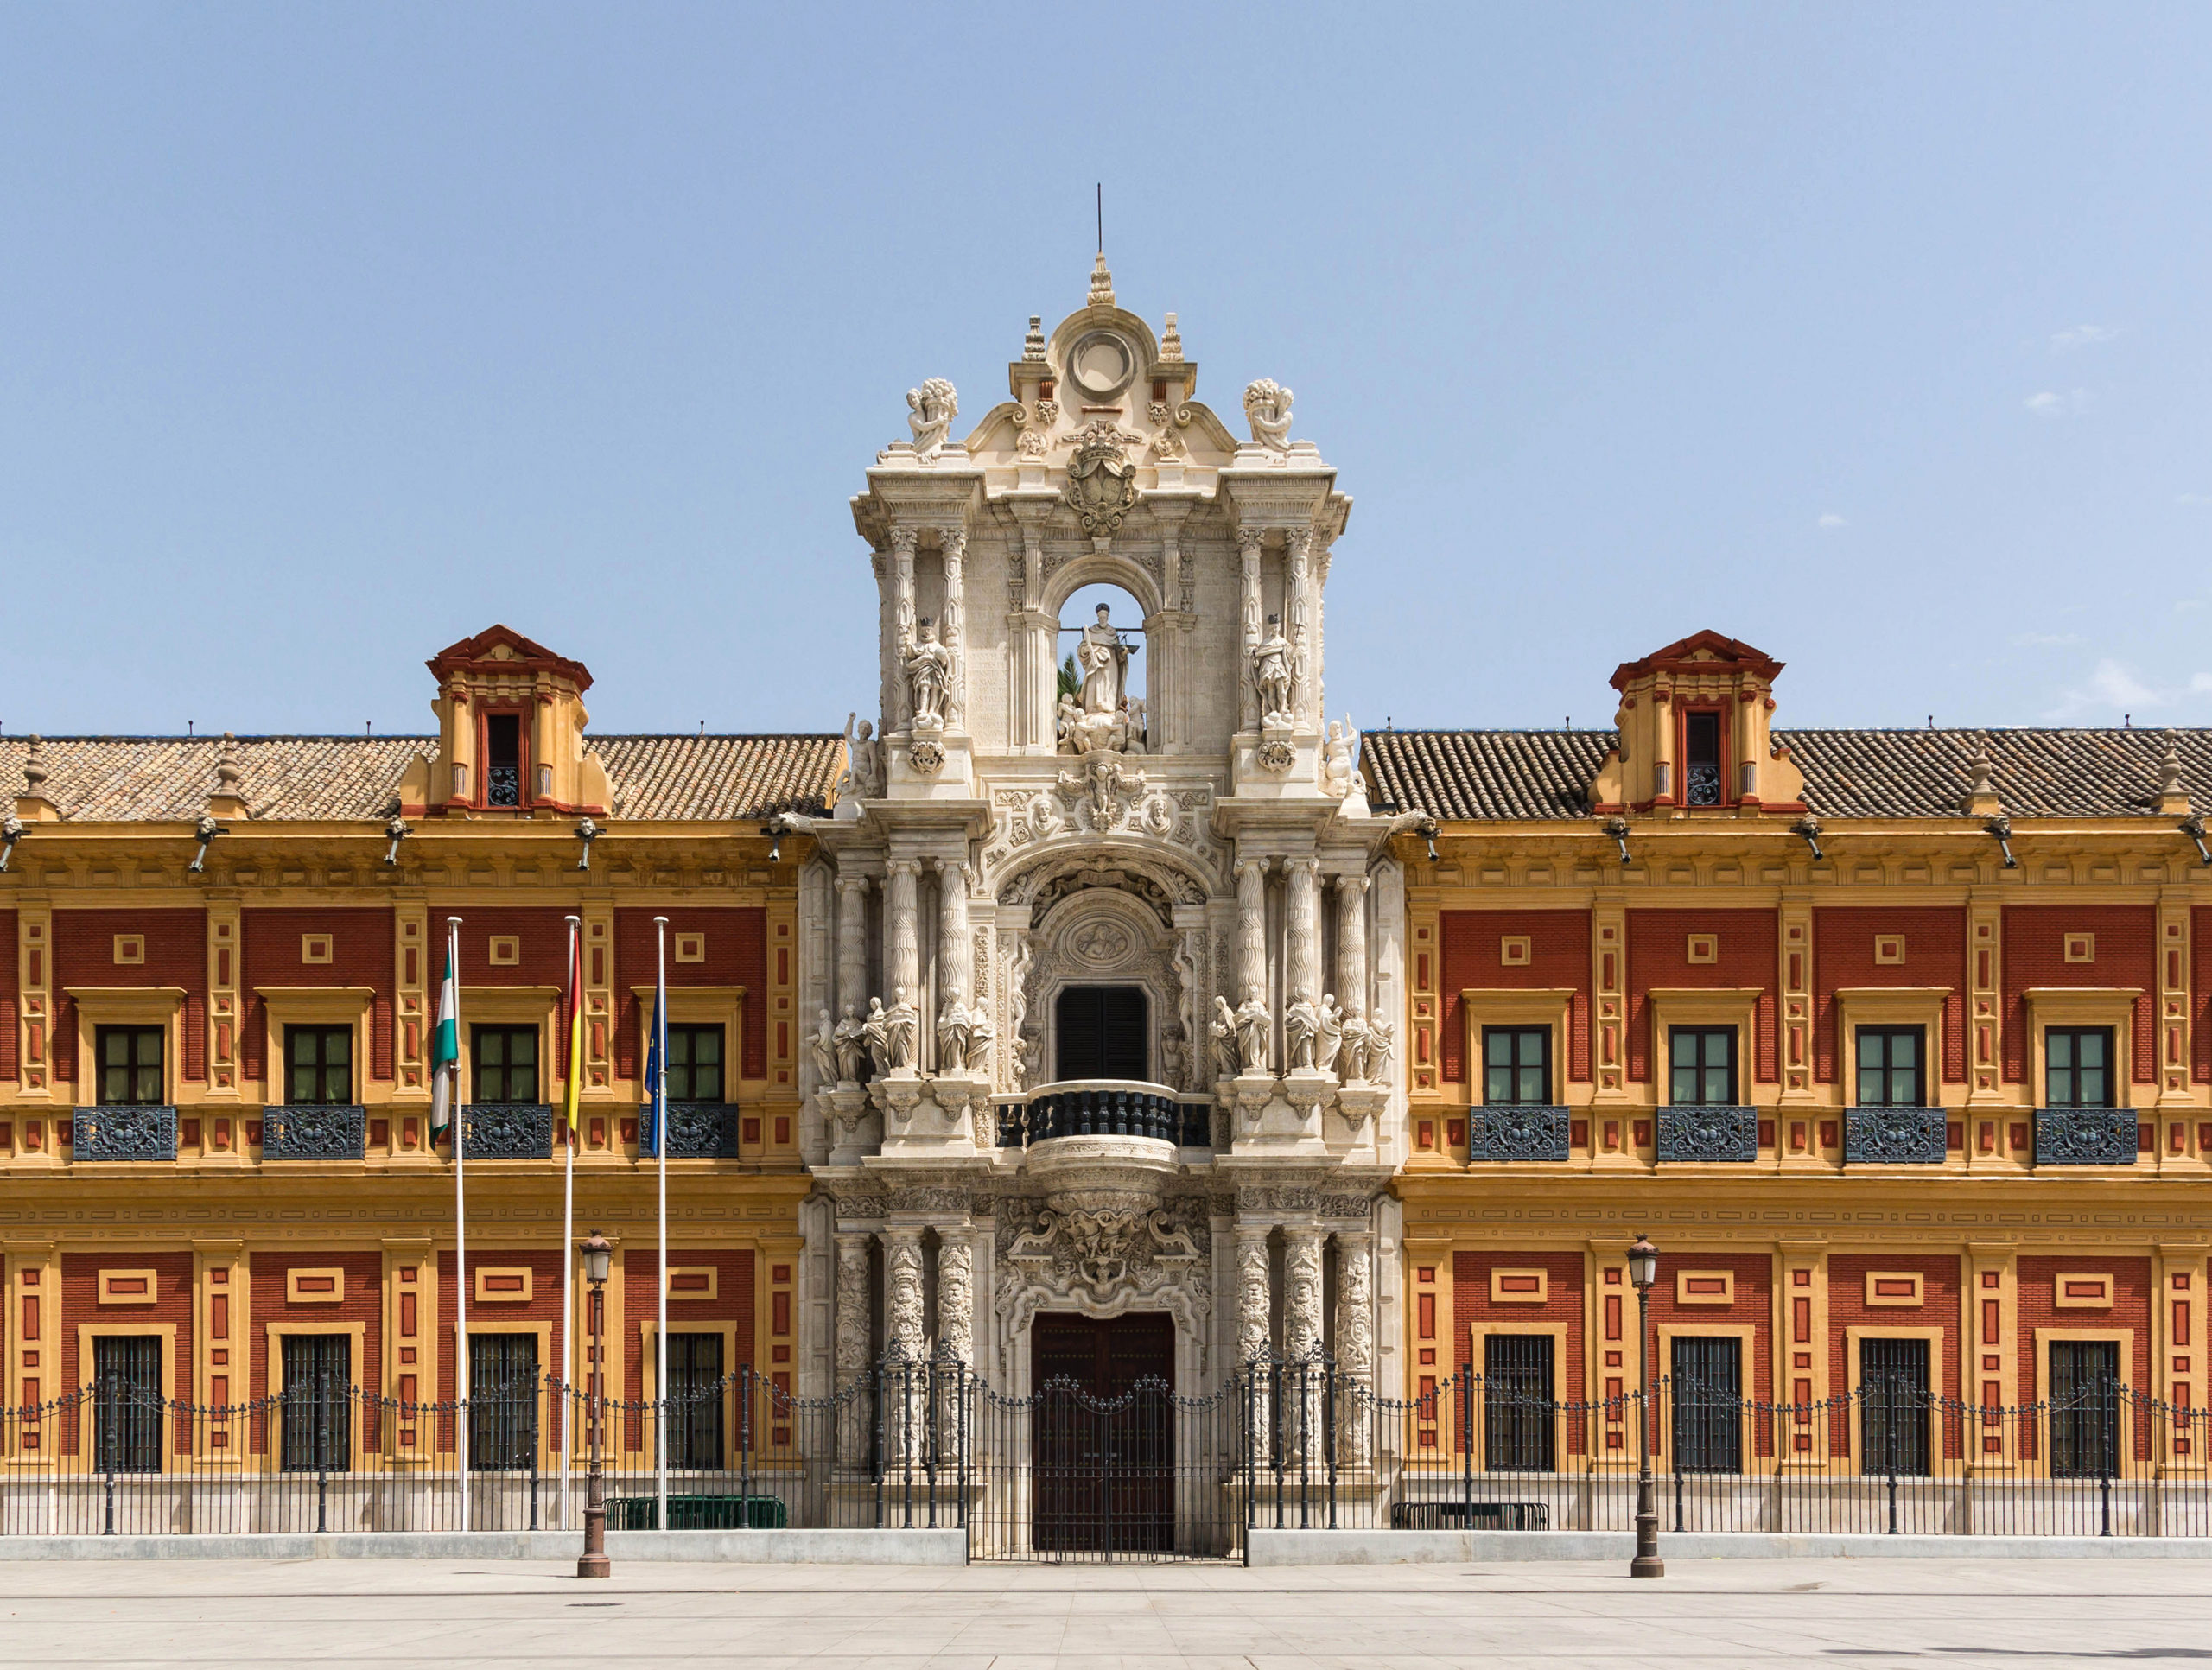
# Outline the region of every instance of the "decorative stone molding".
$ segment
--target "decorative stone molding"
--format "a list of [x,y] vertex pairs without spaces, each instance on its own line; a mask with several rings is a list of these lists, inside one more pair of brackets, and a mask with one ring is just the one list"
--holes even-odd
[[1211,1316],[1211,1284],[1205,1271],[1207,1234],[1202,1216],[1184,1201],[1155,1209],[1121,1204],[1096,1210],[1064,1210],[1029,1203],[1030,1211],[1018,1215],[1012,1201],[1004,1217],[996,1307],[1002,1322],[999,1368],[1001,1375],[1011,1372],[1010,1349],[1041,1311],[1067,1308],[1094,1318],[1118,1315],[1143,1304],[1166,1309],[1198,1345],[1204,1374]]

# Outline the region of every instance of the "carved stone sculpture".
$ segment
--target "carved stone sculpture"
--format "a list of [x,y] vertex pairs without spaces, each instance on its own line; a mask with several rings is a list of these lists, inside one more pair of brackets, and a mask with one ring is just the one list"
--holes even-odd
[[869,1046],[864,1024],[859,1017],[855,1005],[848,1003],[834,1031],[837,1082],[858,1083],[866,1076]]
[[939,378],[930,378],[918,389],[909,391],[906,398],[910,409],[909,423],[915,453],[925,462],[936,460],[948,436],[950,421],[958,412],[956,390],[950,381]]
[[1285,1032],[1291,1070],[1312,1071],[1316,1067],[1316,1045],[1320,1025],[1319,1011],[1313,1000],[1301,997],[1294,1000],[1287,1006],[1285,1015]]
[[902,664],[910,689],[912,723],[916,730],[940,730],[947,721],[947,703],[955,664],[954,652],[938,641],[933,622],[926,616],[918,622],[916,635],[901,646]]
[[836,1030],[833,1025],[830,1010],[825,1007],[818,1010],[818,1026],[810,1038],[817,1082],[825,1086],[836,1083],[839,1077]]
[[1123,437],[1111,421],[1101,419],[1085,427],[1077,437],[1077,447],[1067,466],[1068,477],[1062,500],[1073,511],[1084,531],[1095,538],[1112,537],[1139,498],[1135,467],[1127,460],[1126,446],[1131,442],[1141,443],[1142,436]]
[[1224,996],[1217,995],[1215,999],[1215,1013],[1211,1030],[1213,1038],[1217,1076],[1235,1077],[1240,1070],[1238,1019]]
[[1268,378],[1260,378],[1249,384],[1243,395],[1243,405],[1255,443],[1274,452],[1287,452],[1288,446],[1288,431],[1292,419],[1293,391]]
[[1369,1083],[1384,1083],[1388,1081],[1395,1045],[1394,1028],[1391,1023],[1377,1018],[1368,1020],[1360,1076]]
[[1083,630],[1075,653],[1082,680],[1079,694],[1084,714],[1119,713],[1125,696],[1129,661],[1135,650],[1110,623],[1110,606],[1101,604],[1096,607],[1095,624]]
[[988,1076],[991,1048],[995,1040],[996,1033],[984,1010],[978,1006],[969,1010],[967,1035],[964,1042],[963,1064],[971,1078]]
[[1315,1068],[1324,1072],[1336,1071],[1344,1040],[1346,1017],[1332,994],[1324,995],[1319,1006],[1319,1026],[1314,1058]]
[[868,1015],[861,1023],[861,1036],[874,1074],[879,1076],[888,1070],[890,1060],[888,1033],[889,1019],[880,998],[870,998]]
[[911,1000],[907,989],[903,986],[894,988],[894,1003],[882,1014],[886,1071],[893,1072],[913,1070],[918,1060],[919,1012]]
[[1348,716],[1344,721],[1330,724],[1323,765],[1323,789],[1331,797],[1341,799],[1348,795],[1353,784],[1354,772],[1351,748],[1352,732]]
[[970,1029],[970,1020],[968,1012],[956,1000],[948,999],[942,1006],[937,1025],[938,1060],[939,1072],[959,1071],[964,1063]]
[[1240,1066],[1244,1074],[1260,1073],[1267,1070],[1272,1015],[1264,1000],[1255,996],[1246,1000],[1236,1011]]
[[1349,1013],[1344,1016],[1341,1025],[1340,1059],[1343,1076],[1347,1083],[1363,1080],[1366,1051],[1368,1046],[1368,1022],[1358,1013]]
[[1294,713],[1295,680],[1291,646],[1281,632],[1281,616],[1271,613],[1267,619],[1267,635],[1250,651],[1251,671],[1264,723],[1288,724]]
[[861,720],[849,746],[849,764],[842,792],[856,798],[878,798],[884,793],[881,744],[874,739],[871,722]]

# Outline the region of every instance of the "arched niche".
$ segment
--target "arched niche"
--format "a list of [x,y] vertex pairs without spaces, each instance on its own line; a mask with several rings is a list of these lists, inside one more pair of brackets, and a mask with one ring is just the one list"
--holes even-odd
[[1182,1038],[1180,982],[1174,966],[1175,931],[1146,900],[1113,886],[1084,887],[1053,902],[1032,928],[1026,1017],[1034,1037],[1024,1039],[1027,1083],[1033,1085],[1053,1079],[1059,1054],[1059,998],[1070,987],[1130,987],[1143,992],[1147,1002],[1147,1068],[1142,1078],[1172,1089],[1179,1086],[1187,1044]]

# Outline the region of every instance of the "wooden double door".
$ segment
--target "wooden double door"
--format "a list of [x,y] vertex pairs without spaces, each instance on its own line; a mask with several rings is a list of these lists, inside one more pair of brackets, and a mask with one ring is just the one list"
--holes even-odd
[[1033,1325],[1032,1431],[1033,1543],[1039,1553],[1166,1553],[1174,1550],[1176,1425],[1173,1395],[1174,1339],[1173,1318],[1163,1313],[1144,1313],[1103,1319],[1061,1315],[1039,1316]]

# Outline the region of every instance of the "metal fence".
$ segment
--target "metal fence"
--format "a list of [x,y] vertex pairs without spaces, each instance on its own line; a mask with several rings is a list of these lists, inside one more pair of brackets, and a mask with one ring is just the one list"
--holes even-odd
[[461,1402],[403,1402],[314,1375],[255,1403],[210,1407],[159,1397],[139,1378],[109,1375],[57,1400],[0,1410],[0,1536],[581,1528],[594,1415],[598,1414],[610,1529],[962,1528],[976,1559],[1237,1559],[1247,1527],[1632,1529],[1640,1424],[1646,1416],[1662,1531],[2149,1536],[2212,1536],[2212,1412],[2165,1405],[2115,1381],[2090,1381],[2055,1400],[2007,1407],[1967,1405],[1904,1381],[1872,1381],[1820,1402],[1766,1403],[1687,1380],[1594,1402],[1554,1400],[1525,1374],[1478,1375],[1464,1367],[1402,1401],[1376,1397],[1359,1378],[1319,1357],[1247,1364],[1215,1393],[1185,1397],[1155,1377],[1103,1399],[1065,1379],[1013,1397],[951,1362],[888,1359],[823,1399],[795,1398],[750,1366],[664,1400],[600,1402],[548,1378],[527,1379]]

